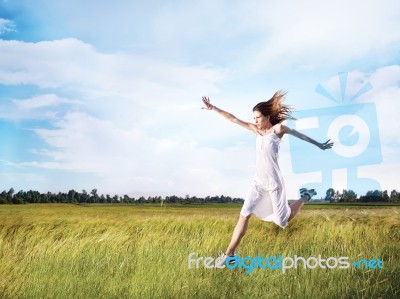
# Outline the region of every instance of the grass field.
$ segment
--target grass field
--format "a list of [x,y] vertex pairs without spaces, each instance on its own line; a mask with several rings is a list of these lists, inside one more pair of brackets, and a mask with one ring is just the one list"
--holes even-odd
[[349,262],[362,259],[383,259],[383,269],[368,269],[351,267],[347,269],[289,269],[284,273],[278,269],[256,269],[248,275],[244,269],[224,269],[188,268],[188,254],[195,251],[198,256],[215,256],[228,245],[241,205],[175,206],[116,206],[41,205],[32,205],[0,205],[0,298],[337,298],[400,298],[400,207],[350,206],[306,205],[301,212],[285,230],[257,219],[251,219],[248,231],[238,251],[240,256],[274,255],[312,257],[349,257]]

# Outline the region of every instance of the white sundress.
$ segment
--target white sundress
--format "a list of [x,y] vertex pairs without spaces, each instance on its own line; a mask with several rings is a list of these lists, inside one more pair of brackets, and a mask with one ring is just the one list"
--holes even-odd
[[245,217],[253,214],[265,221],[273,222],[282,228],[287,226],[291,210],[286,199],[285,186],[278,163],[280,139],[274,131],[264,135],[257,134],[256,141],[256,172],[252,183],[247,194],[240,214]]

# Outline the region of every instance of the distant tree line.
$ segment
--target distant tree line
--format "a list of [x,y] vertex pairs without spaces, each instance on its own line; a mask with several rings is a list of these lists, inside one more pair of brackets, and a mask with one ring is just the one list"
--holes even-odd
[[378,190],[373,190],[369,191],[364,195],[358,197],[356,193],[352,190],[348,190],[344,189],[341,193],[339,190],[334,190],[333,188],[329,188],[326,192],[325,200],[335,203],[340,202],[357,202],[361,203],[374,202],[400,202],[400,193],[395,190],[391,190],[390,195],[387,190],[382,191]]
[[[175,195],[163,197],[159,196],[149,197],[146,198],[142,196],[138,198],[131,197],[127,195],[121,196],[116,195],[112,196],[108,195],[98,194],[97,189],[93,189],[89,194],[86,190],[79,191],[71,190],[66,193],[50,193],[52,192],[42,193],[33,190],[25,191],[21,191],[17,192],[11,187],[8,191],[5,190],[0,193],[0,204],[14,204],[37,203],[62,203],[85,204],[134,204],[157,203],[197,204],[214,203],[243,203],[243,198],[233,198],[229,196],[215,196],[199,197],[186,195],[185,197],[180,197]],[[376,190],[372,191],[368,191],[365,195],[359,196],[352,190],[345,190],[340,191],[329,188],[326,192],[324,200],[333,203],[339,203],[344,202],[348,203],[355,202],[361,203],[374,202],[396,202],[400,203],[400,193],[393,189],[389,194],[387,190],[382,191]]]
[[93,189],[89,194],[85,189],[80,192],[71,190],[66,193],[50,193],[52,192],[42,193],[33,190],[25,191],[20,191],[16,193],[14,189],[10,188],[7,192],[6,190],[0,193],[0,204],[14,204],[37,203],[62,203],[85,204],[133,204],[156,203],[202,204],[207,203],[243,203],[243,199],[239,198],[233,198],[229,196],[208,196],[204,198],[186,195],[185,197],[180,197],[175,195],[163,197],[159,196],[134,198],[127,195],[121,196],[116,195],[112,196],[108,195],[98,194],[97,189]]

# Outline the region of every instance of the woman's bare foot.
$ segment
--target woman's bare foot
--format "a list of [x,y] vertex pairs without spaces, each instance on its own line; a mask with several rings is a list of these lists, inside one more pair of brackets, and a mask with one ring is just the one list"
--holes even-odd
[[292,220],[300,210],[303,205],[306,202],[302,199],[299,199],[290,205],[291,213],[290,217],[289,217],[288,221]]

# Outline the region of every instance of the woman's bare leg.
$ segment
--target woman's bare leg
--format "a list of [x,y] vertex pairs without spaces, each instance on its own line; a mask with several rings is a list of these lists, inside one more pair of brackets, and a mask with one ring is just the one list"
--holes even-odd
[[[250,215],[246,217],[240,215],[232,236],[231,241],[225,253],[227,255],[233,255],[240,242],[242,238],[245,234],[247,230],[248,224],[250,219]],[[288,221],[292,220],[295,216],[298,213],[305,202],[305,200],[303,199],[299,199],[290,205],[291,210],[291,214]]]
[[244,217],[240,215],[237,223],[233,233],[231,241],[227,249],[225,254],[229,256],[229,255],[233,255],[240,242],[242,238],[245,234],[247,229],[250,216]]
[[301,198],[290,205],[291,213],[290,217],[289,217],[288,221],[292,220],[300,210],[304,203],[305,203],[305,199]]

